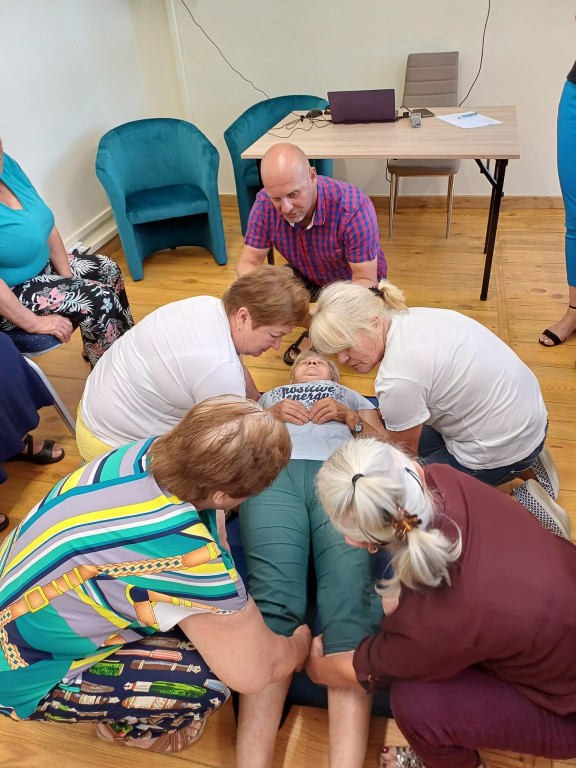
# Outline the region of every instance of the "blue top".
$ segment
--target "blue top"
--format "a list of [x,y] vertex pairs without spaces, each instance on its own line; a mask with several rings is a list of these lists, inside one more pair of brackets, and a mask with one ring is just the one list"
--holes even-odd
[[39,274],[49,261],[48,239],[54,226],[54,217],[51,211],[39,196],[29,180],[18,164],[9,155],[4,155],[4,169],[0,178],[17,197],[22,205],[22,210],[15,210],[0,203],[0,278],[6,282],[9,287],[13,287]]

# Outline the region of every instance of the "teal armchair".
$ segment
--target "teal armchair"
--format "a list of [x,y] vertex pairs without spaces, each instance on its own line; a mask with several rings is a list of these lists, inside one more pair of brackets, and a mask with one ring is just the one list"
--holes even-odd
[[[328,105],[327,101],[319,97],[307,95],[289,95],[274,98],[257,103],[244,112],[223,134],[230,153],[233,165],[242,234],[245,234],[250,211],[254,203],[256,195],[262,187],[256,160],[241,159],[241,154],[268,130],[274,126],[290,112],[296,110],[325,109]],[[310,160],[320,175],[332,176],[333,168],[333,160]]]
[[134,280],[142,280],[144,258],[159,250],[185,245],[199,245],[211,251],[217,263],[223,265],[227,261],[224,235],[217,183],[219,155],[217,150],[198,128],[186,121],[166,118],[156,118],[135,121],[118,126],[104,135],[100,141],[96,161],[96,173],[109,198],[130,272]]

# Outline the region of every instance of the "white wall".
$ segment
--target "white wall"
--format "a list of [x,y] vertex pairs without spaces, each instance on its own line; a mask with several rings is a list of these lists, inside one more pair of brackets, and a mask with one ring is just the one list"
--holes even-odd
[[[0,131],[6,152],[18,161],[53,211],[63,238],[69,243],[82,230],[106,215],[109,207],[107,198],[95,174],[94,165],[98,141],[107,130],[123,122],[166,111],[168,102],[179,100],[176,84],[172,95],[165,81],[176,82],[163,68],[164,80],[160,89],[151,76],[146,81],[144,74],[153,68],[153,63],[137,43],[128,0],[3,0],[0,4],[0,27],[2,39],[2,65],[0,69]],[[155,13],[149,13],[151,23],[155,22],[158,9],[163,14],[167,37],[164,43],[170,46],[163,0],[156,0]],[[140,34],[141,44],[146,42],[145,36]],[[149,3],[139,0],[144,8]],[[161,101],[154,104],[154,95]]]
[[[236,2],[229,0],[186,0],[192,12],[236,68],[271,96],[293,93],[308,93],[325,96],[328,90],[394,87],[400,104],[407,53],[411,52],[460,50],[460,99],[464,96],[476,74],[479,64],[482,34],[488,0],[292,0],[288,3],[259,0]],[[575,0],[493,0],[487,31],[482,73],[466,105],[517,105],[522,159],[510,162],[505,191],[510,195],[559,196],[555,157],[555,123],[558,100],[567,73],[576,57]],[[231,164],[221,133],[250,105],[265,98],[233,73],[189,17],[179,0],[174,0],[191,98],[192,121],[217,145],[221,155],[220,192],[234,192]],[[388,194],[388,185],[384,177],[384,164],[371,161],[337,162],[334,175],[358,184],[371,194]],[[486,195],[490,190],[473,161],[464,161],[457,182],[456,194]],[[404,182],[403,193],[436,194],[445,191],[445,182],[418,179]]]

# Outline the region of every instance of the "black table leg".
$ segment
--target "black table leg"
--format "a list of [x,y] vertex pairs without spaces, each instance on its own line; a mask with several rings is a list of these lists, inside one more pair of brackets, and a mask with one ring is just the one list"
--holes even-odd
[[503,190],[506,168],[508,163],[508,159],[497,159],[495,164],[494,183],[492,191],[490,210],[488,221],[485,247],[486,258],[482,285],[480,299],[484,301],[487,299],[495,241],[497,230]]

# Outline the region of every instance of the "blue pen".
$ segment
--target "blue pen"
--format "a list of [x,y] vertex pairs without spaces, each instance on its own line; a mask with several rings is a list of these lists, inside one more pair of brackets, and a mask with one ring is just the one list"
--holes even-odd
[[469,112],[471,113],[466,113],[459,116],[459,119],[467,118],[470,117],[475,116],[479,113],[475,112]]

